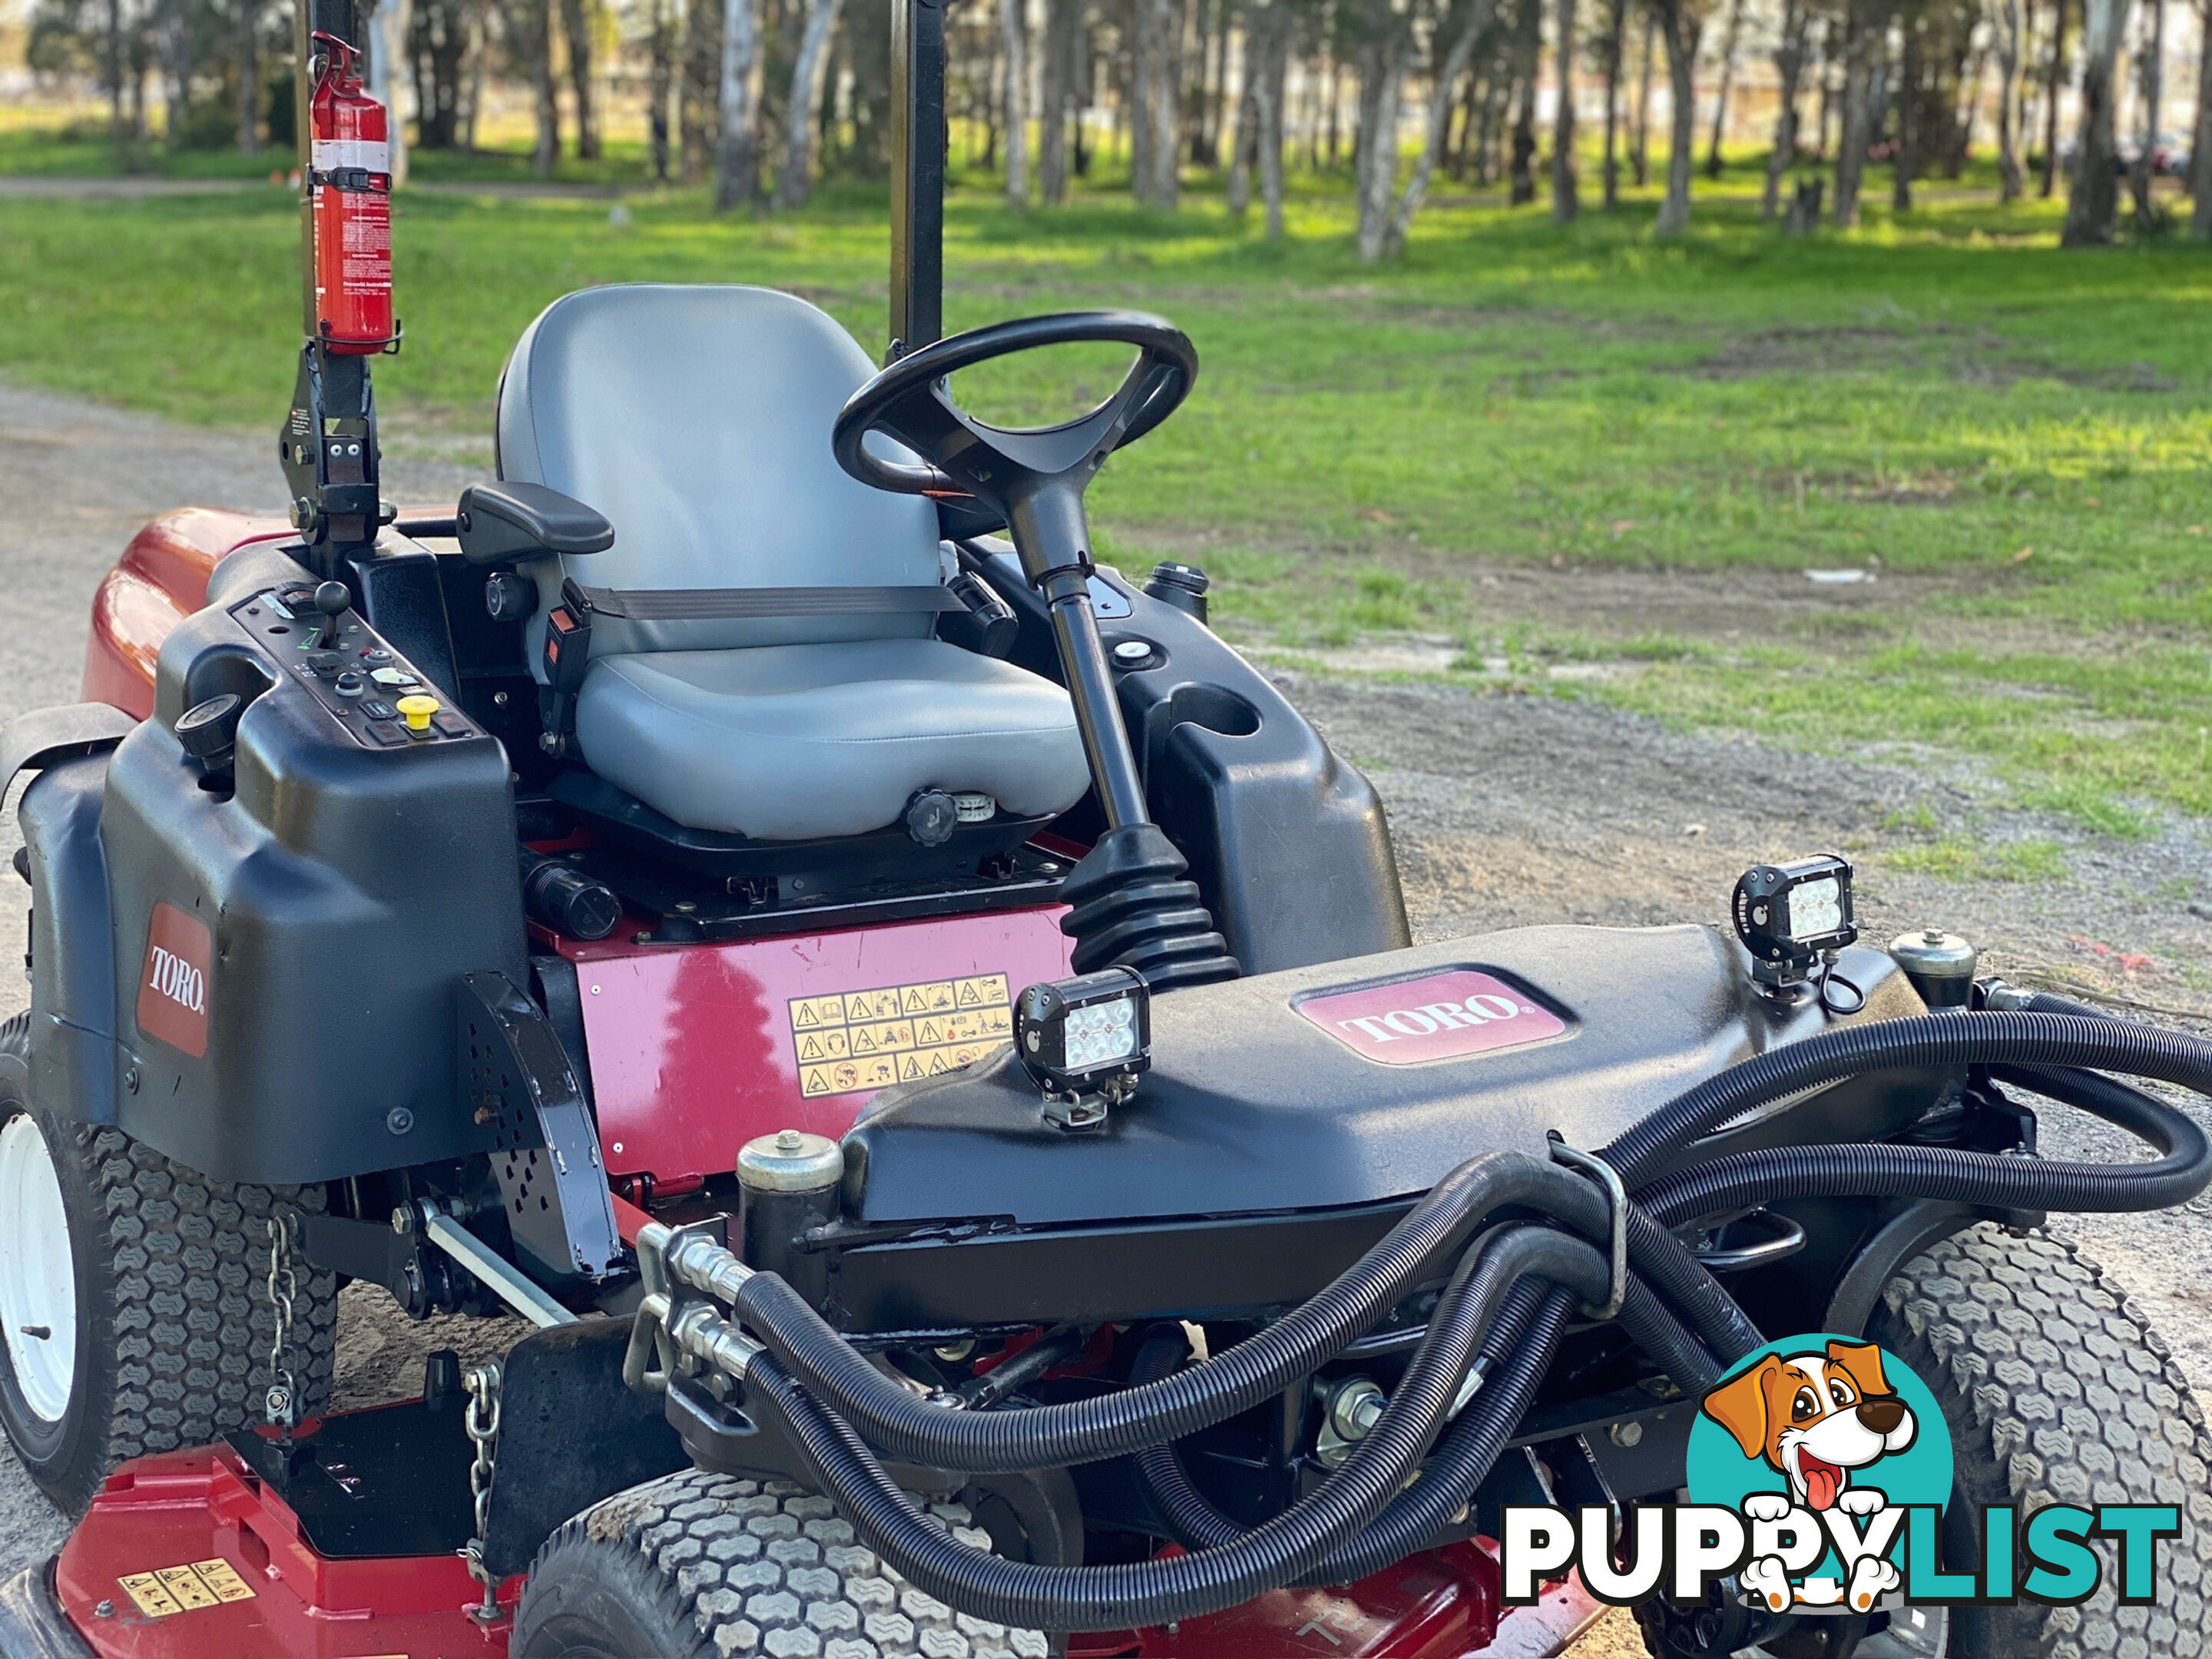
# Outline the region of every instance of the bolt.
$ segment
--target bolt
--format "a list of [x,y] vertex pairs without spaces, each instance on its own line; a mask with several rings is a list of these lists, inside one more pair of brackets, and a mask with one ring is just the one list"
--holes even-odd
[[1924,942],[1931,945],[1939,945],[1944,941],[1945,936],[1942,928],[1931,927],[1924,930],[1923,937]]
[[1642,1425],[1635,1421],[1613,1424],[1608,1431],[1608,1437],[1613,1444],[1624,1448],[1632,1448],[1639,1443],[1643,1434]]
[[135,1095],[139,1090],[141,1084],[140,1072],[135,1066],[127,1069],[125,1074],[124,1082],[127,1091]]
[[601,994],[602,988],[596,984],[590,987],[590,995],[598,996]]
[[624,1152],[623,1143],[617,1141],[611,1144],[611,1152],[618,1156]]
[[415,1222],[411,1206],[403,1205],[395,1208],[392,1212],[391,1224],[394,1232],[403,1237],[413,1232]]
[[775,1139],[776,1149],[786,1153],[797,1153],[804,1146],[804,1137],[801,1132],[793,1129],[786,1129],[778,1133]]
[[114,1613],[114,1606],[112,1601],[105,1599],[96,1603],[93,1610],[94,1616],[104,1619],[112,1617]]
[[385,1119],[388,1133],[395,1136],[404,1135],[411,1130],[414,1123],[414,1115],[410,1109],[403,1106],[392,1108]]

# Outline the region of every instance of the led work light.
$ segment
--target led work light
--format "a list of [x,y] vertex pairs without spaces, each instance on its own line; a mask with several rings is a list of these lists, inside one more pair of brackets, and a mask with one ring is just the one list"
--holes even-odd
[[1149,996],[1144,981],[1130,969],[1115,968],[1089,975],[1030,985],[1020,995],[1014,1010],[1016,1050],[1025,1068],[1047,1092],[1048,1110],[1069,1127],[1082,1127],[1102,1121],[1107,1106],[1126,1097],[1149,1063]]
[[1853,922],[1852,868],[1839,856],[1823,854],[1779,866],[1760,865],[1746,872],[1735,888],[1731,915],[1737,935],[1754,959],[1753,976],[1763,985],[1785,988],[1803,982],[1815,961],[1852,944],[1858,936]]

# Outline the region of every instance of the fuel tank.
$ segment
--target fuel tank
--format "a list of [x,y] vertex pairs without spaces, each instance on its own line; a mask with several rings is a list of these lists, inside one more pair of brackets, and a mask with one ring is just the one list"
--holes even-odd
[[[1741,947],[1705,926],[1622,930],[1562,926],[1513,930],[1179,991],[1152,1004],[1152,1064],[1136,1094],[1097,1129],[1066,1131],[1043,1116],[1039,1091],[1008,1050],[964,1072],[884,1091],[848,1136],[840,1309],[850,1325],[866,1329],[1021,1317],[1030,1304],[1055,1318],[1129,1316],[1174,1308],[1204,1314],[1310,1295],[1452,1167],[1492,1148],[1541,1153],[1553,1131],[1579,1148],[1598,1149],[1687,1089],[1734,1063],[1838,1024],[1922,1012],[1924,1005],[1883,951],[1849,949],[1836,970],[1865,994],[1862,1011],[1838,1018],[1813,1001],[1782,1007],[1754,991]],[[1855,1077],[1731,1124],[1696,1149],[1696,1159],[1777,1144],[1881,1138],[1919,1115],[1943,1086],[1936,1073]],[[931,1255],[957,1247],[963,1266]]]

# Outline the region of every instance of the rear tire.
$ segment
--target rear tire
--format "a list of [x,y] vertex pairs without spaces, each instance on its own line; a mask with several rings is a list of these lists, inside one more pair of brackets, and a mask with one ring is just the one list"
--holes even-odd
[[[690,1470],[680,1472],[611,1498],[558,1529],[537,1556],[518,1611],[510,1650],[515,1659],[715,1659],[752,1653],[791,1659],[1046,1659],[1046,1637],[967,1617],[912,1587],[856,1539],[829,1500],[781,1485]],[[962,1541],[987,1549],[990,1541],[960,1505],[931,1505]]]
[[[12,1328],[0,1344],[0,1426],[34,1480],[67,1516],[80,1515],[114,1466],[130,1458],[208,1443],[263,1417],[275,1316],[266,1291],[270,1218],[284,1208],[321,1211],[323,1190],[217,1182],[181,1167],[115,1129],[64,1121],[27,1096],[28,1015],[0,1024],[0,1167],[39,1205],[58,1199],[61,1231],[8,1226],[0,1217],[0,1273],[15,1293],[0,1297],[0,1310],[52,1309],[29,1320],[50,1333],[42,1339]],[[293,1375],[308,1413],[329,1396],[335,1345],[336,1279],[301,1264],[294,1305]],[[59,1282],[25,1301],[23,1287],[59,1261]],[[74,1325],[73,1355],[58,1364],[46,1343],[71,1344],[60,1314]]]

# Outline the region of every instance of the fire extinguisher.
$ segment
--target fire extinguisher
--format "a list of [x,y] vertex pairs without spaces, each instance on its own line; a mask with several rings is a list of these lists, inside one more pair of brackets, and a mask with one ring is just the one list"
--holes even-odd
[[391,274],[389,130],[385,106],[362,90],[359,52],[343,39],[319,32],[313,38],[322,49],[320,72],[312,95],[310,159],[317,319],[327,349],[340,356],[365,356],[390,349],[396,344]]

